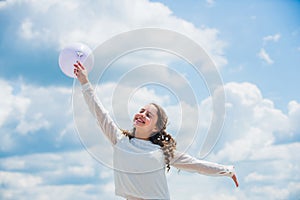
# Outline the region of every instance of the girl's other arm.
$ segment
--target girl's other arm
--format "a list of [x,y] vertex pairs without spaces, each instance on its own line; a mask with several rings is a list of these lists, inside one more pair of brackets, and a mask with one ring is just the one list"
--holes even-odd
[[238,183],[234,169],[234,167],[232,166],[223,165],[206,161],[197,159],[187,154],[178,152],[179,151],[175,151],[174,153],[174,157],[171,161],[171,165],[179,169],[186,170],[186,171],[195,172],[206,175],[217,176],[227,176],[232,178],[235,183],[235,184],[238,188]]

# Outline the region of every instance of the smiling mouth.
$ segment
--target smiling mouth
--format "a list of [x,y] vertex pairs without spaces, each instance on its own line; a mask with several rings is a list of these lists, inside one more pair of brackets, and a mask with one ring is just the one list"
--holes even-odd
[[145,124],[145,121],[142,119],[138,117],[139,118],[135,118],[135,122]]

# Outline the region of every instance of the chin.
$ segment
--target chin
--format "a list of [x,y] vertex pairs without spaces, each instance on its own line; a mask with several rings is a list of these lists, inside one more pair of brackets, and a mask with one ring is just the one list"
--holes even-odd
[[133,125],[135,128],[140,127],[144,127],[146,125],[141,123],[136,122],[138,123],[133,123]]
[[135,128],[142,128],[142,126],[135,124],[132,126]]

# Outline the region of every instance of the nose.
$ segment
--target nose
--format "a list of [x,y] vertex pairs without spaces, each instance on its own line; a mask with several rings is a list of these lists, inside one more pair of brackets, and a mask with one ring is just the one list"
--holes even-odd
[[141,117],[144,117],[145,119],[146,114],[145,116],[145,112],[141,112],[143,113],[139,113]]
[[145,111],[138,113],[139,116],[145,118],[146,118],[146,111]]

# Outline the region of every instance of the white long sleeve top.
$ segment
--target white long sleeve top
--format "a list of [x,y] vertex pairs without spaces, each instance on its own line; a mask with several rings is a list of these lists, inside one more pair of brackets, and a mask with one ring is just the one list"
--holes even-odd
[[[113,159],[114,171],[115,191],[116,195],[124,197],[131,200],[144,199],[170,199],[165,172],[164,156],[160,146],[154,144],[149,141],[134,138],[130,139],[121,132],[109,115],[109,114],[98,99],[90,83],[87,83],[81,86],[85,100],[91,112],[95,117],[104,134],[113,145]],[[171,159],[170,164],[176,168],[207,175],[218,176],[233,176],[233,166],[227,166],[201,160],[195,158],[189,155],[175,151],[174,154],[174,158]]]

